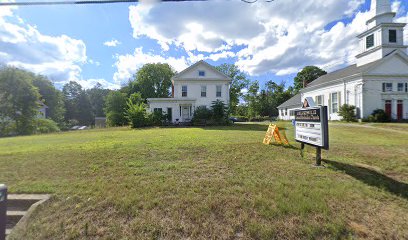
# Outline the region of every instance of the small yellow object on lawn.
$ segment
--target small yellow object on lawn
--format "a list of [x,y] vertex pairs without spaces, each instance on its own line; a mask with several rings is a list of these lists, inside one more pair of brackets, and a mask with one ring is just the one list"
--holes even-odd
[[284,131],[282,131],[282,134],[280,134],[279,129],[275,124],[270,124],[267,132],[263,141],[264,144],[269,145],[271,142],[273,137],[278,144],[282,144],[282,142],[287,145],[289,145],[289,143],[286,137],[286,135]]

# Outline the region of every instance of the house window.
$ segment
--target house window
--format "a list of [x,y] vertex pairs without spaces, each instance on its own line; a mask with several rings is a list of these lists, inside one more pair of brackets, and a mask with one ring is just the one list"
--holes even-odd
[[290,112],[289,110],[290,116],[294,116],[294,110],[290,110]]
[[404,83],[398,83],[398,92],[403,92],[404,90]]
[[396,43],[397,41],[397,31],[395,30],[389,30],[389,42],[392,43]]
[[393,89],[392,83],[383,83],[383,92],[392,92],[392,87]]
[[217,85],[216,88],[216,97],[221,97],[222,95],[222,86],[221,85]]
[[205,77],[205,71],[199,71],[199,76],[201,77]]
[[182,86],[182,97],[187,97],[187,86]]
[[324,104],[324,96],[322,95],[318,95],[320,96],[316,96],[315,99],[316,105],[321,106],[325,105]]
[[373,47],[374,45],[374,34],[372,34],[366,37],[366,47],[367,49]]
[[162,113],[162,108],[154,108],[154,112],[157,113]]
[[286,107],[285,112],[285,116],[289,115],[288,114],[288,109]]
[[337,91],[336,93],[332,93],[331,96],[331,105],[332,113],[337,113],[339,108],[339,94]]
[[206,97],[207,95],[207,86],[201,86],[201,97]]

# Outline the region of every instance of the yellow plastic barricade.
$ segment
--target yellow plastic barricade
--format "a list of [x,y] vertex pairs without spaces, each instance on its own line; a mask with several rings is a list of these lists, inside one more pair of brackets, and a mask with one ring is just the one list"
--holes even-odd
[[282,134],[280,134],[279,129],[275,124],[270,124],[268,128],[267,132],[263,141],[263,143],[267,145],[271,144],[273,138],[277,144],[282,144],[282,142],[287,145],[289,145],[289,143],[286,137],[286,135],[284,131],[282,131]]

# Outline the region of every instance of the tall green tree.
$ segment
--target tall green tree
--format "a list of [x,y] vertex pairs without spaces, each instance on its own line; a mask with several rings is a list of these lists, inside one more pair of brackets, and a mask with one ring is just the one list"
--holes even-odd
[[84,125],[91,125],[93,122],[94,116],[90,99],[86,91],[82,89],[82,86],[76,82],[71,81],[63,86],[63,93],[65,97],[65,109],[66,107],[65,119],[68,123],[71,120],[76,120],[79,124]]
[[240,98],[244,96],[243,95],[242,90],[248,87],[249,83],[249,80],[245,74],[239,70],[237,66],[233,64],[223,64],[221,65],[216,67],[219,71],[230,77],[232,80],[230,88],[230,111],[234,114],[236,114],[236,109],[240,101]]
[[104,110],[106,114],[108,126],[122,126],[127,125],[128,121],[126,117],[127,99],[126,94],[119,91],[111,91],[107,96]]
[[247,94],[244,97],[248,107],[247,114],[248,112],[248,117],[253,117],[259,115],[260,115],[260,104],[259,100],[260,96],[259,92],[260,88],[259,83],[258,81],[254,81],[249,84],[249,85]]
[[133,77],[132,81],[130,81],[127,88],[126,88],[128,96],[139,91],[143,99],[150,98],[163,98],[170,97],[171,79],[175,74],[175,71],[168,64],[157,63],[153,64],[145,64]]
[[39,112],[39,106],[38,102],[40,98],[40,95],[37,88],[31,83],[35,77],[35,75],[29,72],[15,68],[9,67],[4,67],[0,69],[0,135],[5,135],[9,133],[10,129],[10,121],[13,125],[11,131],[21,135],[31,134],[34,129],[34,120]]
[[79,114],[79,109],[77,108],[79,95],[80,95],[83,90],[82,89],[81,85],[76,82],[72,81],[70,81],[70,82],[64,85],[62,91],[64,96],[65,110],[66,108],[65,117],[64,115],[66,123],[67,122],[71,120],[78,120],[77,118]]
[[92,108],[93,115],[96,117],[104,117],[105,115],[104,109],[106,96],[107,96],[110,91],[109,89],[104,89],[100,83],[97,83],[93,88],[89,89],[86,91],[90,99],[90,101]]
[[328,73],[327,72],[315,66],[306,66],[300,71],[294,79],[294,89],[295,93],[299,92],[299,90],[303,88],[304,84],[306,87],[307,85],[321,76],[322,76]]
[[43,76],[36,76],[33,81],[33,85],[38,88],[38,90],[41,96],[41,100],[48,106],[47,113],[47,117],[51,119],[60,125],[64,122],[65,105],[64,104],[64,97],[61,91],[57,90],[54,86],[52,82]]
[[95,116],[93,112],[93,110],[90,99],[86,91],[81,91],[81,92],[78,97],[76,106],[78,110],[77,113],[78,114],[75,119],[82,125],[88,125],[86,126],[92,125],[94,124],[94,120]]

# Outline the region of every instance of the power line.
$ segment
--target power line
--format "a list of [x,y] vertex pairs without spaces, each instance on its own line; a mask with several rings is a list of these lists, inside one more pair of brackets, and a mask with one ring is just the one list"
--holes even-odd
[[[136,3],[141,1],[139,0],[81,0],[79,1],[48,1],[26,2],[28,1],[22,2],[4,2],[0,3],[0,6],[29,6],[48,5],[70,5],[91,4],[101,4],[122,3]],[[198,1],[208,1],[206,0],[160,0],[163,2],[179,2]]]
[[[30,2],[26,1],[22,2],[2,2],[0,3],[0,7],[3,6],[29,6],[50,5],[73,5],[94,4],[102,4],[123,3],[137,3],[141,1],[139,0],[81,0],[77,1],[73,0],[75,1],[44,1]],[[209,1],[207,0],[161,0],[161,2],[183,2],[204,1]],[[259,1],[257,0],[241,0],[242,2],[249,3],[254,3]],[[275,0],[263,0],[266,2],[272,2]]]

